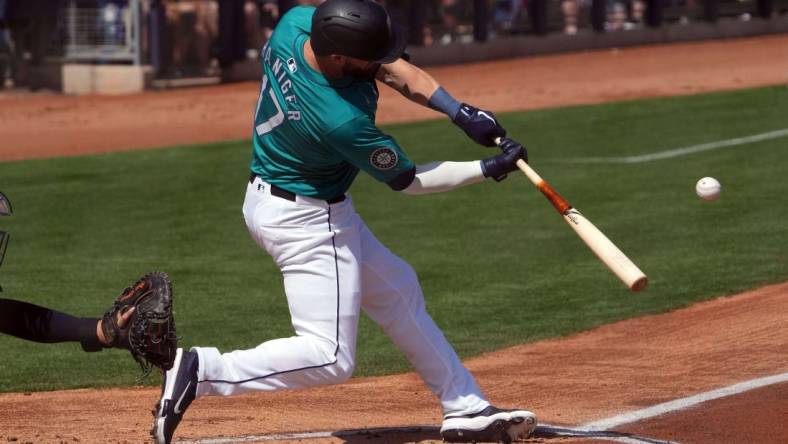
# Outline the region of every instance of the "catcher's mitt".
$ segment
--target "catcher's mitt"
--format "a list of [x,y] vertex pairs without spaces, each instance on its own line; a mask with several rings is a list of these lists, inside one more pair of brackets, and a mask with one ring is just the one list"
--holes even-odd
[[[172,368],[176,352],[177,342],[174,317],[172,311],[172,292],[170,279],[165,272],[151,272],[142,277],[133,285],[126,288],[114,302],[113,306],[103,315],[101,328],[109,346],[128,349],[144,371],[144,376],[148,375],[154,365],[165,371]],[[118,314],[122,314],[133,307],[134,311],[130,320],[122,327],[118,324]]]

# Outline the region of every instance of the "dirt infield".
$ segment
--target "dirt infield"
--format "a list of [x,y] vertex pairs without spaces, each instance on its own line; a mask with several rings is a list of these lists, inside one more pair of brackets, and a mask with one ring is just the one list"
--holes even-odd
[[[702,303],[670,313],[624,321],[570,337],[514,347],[465,361],[493,402],[503,406],[524,405],[538,413],[541,423],[568,428],[743,381],[788,372],[788,329],[784,328],[788,304],[788,283]],[[195,402],[178,431],[180,440],[223,436],[236,437],[440,424],[440,411],[433,397],[414,373],[387,377],[357,378],[344,385],[289,392],[265,393],[228,398],[205,398]],[[82,390],[0,395],[0,415],[4,420],[2,436],[25,442],[143,442],[151,422],[150,410],[159,395],[157,389],[120,389],[112,390]],[[732,398],[624,426],[620,431],[654,439],[683,439],[695,443],[741,442],[787,442],[788,430],[784,426],[786,384]],[[314,438],[282,439],[277,442],[384,442],[388,443],[431,442],[437,437],[433,428],[421,433],[386,433]],[[533,442],[587,442],[589,437],[553,437],[541,430]],[[750,440],[755,424],[768,433],[771,440]]]
[[[788,287],[786,283],[698,304],[666,314],[635,319],[601,327],[575,336],[509,348],[465,361],[490,399],[500,406],[524,406],[536,412],[543,426],[531,442],[619,442],[661,442],[667,440],[697,443],[740,442],[788,442],[786,399],[788,383],[777,384],[660,415],[621,424],[604,433],[590,433],[581,425],[749,380],[788,373],[788,328]],[[788,36],[770,37],[584,53],[435,69],[430,71],[460,99],[496,110],[525,109],[788,83]],[[191,90],[182,90],[117,97],[81,97],[0,95],[0,161],[245,138],[258,87],[252,83]],[[242,442],[371,443],[431,442],[439,439],[434,426],[441,422],[438,404],[415,374],[355,379],[344,385],[299,391],[200,399],[194,404],[177,433],[182,441],[234,436],[240,439],[213,442]],[[148,441],[152,407],[159,395],[156,389],[134,388],[106,390],[82,390],[0,395],[0,442],[37,443],[136,443]],[[434,113],[408,104],[384,89],[379,120],[390,122],[436,117]],[[369,429],[402,428],[389,431]]]

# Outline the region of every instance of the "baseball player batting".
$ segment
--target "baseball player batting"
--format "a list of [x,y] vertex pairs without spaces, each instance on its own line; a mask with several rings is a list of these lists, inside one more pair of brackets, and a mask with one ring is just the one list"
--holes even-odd
[[375,78],[413,101],[445,113],[476,142],[493,148],[496,138],[506,134],[492,113],[461,103],[450,96],[431,76],[404,60],[405,35],[380,4],[370,0],[329,0],[317,7],[295,7],[283,16],[262,53],[263,75],[254,118],[251,172],[242,211],[250,234],[271,256],[281,270],[295,336],[265,342],[252,349],[222,353],[209,346],[177,351],[174,367],[165,374],[152,432],[157,443],[170,443],[184,413],[195,398],[211,395],[229,396],[247,392],[302,388],[344,382],[353,374],[360,310],[364,310],[391,338],[439,400],[445,417],[440,432],[446,441],[508,441],[529,435],[537,425],[535,415],[529,411],[501,409],[491,405],[426,310],[424,298],[414,269],[379,242],[355,210],[348,189],[360,170],[397,191],[412,195],[449,191],[461,186],[482,182],[487,176],[499,181],[517,169],[516,162],[527,157],[523,146],[504,137],[500,153],[480,161],[431,163],[416,166],[394,139],[374,125],[378,94]]

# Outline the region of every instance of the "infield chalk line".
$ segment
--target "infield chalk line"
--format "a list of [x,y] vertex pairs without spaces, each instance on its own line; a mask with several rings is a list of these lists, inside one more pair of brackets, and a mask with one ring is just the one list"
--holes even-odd
[[592,422],[579,427],[582,429],[592,431],[608,430],[620,426],[691,407],[708,401],[738,394],[748,391],[779,383],[788,382],[788,373],[781,374],[747,381],[730,386],[663,403],[647,408],[626,413]]
[[[788,382],[788,373],[759,378],[663,403],[650,407],[621,414],[575,427],[560,427],[543,424],[537,427],[538,432],[554,434],[562,436],[579,436],[593,440],[597,439],[632,444],[668,444],[672,442],[607,431],[613,428],[688,408],[709,401],[739,394],[771,385]],[[250,442],[312,439],[387,433],[409,433],[434,432],[439,430],[439,426],[426,425],[422,426],[380,428],[319,432],[312,432],[260,435],[252,435],[237,437],[222,437],[208,438],[191,441],[178,441],[179,444],[230,444]]]
[[728,147],[744,145],[756,142],[781,138],[788,136],[788,128],[742,137],[712,142],[680,148],[661,151],[643,155],[618,157],[593,157],[571,158],[563,160],[555,160],[564,163],[618,163],[629,164],[642,163],[676,157]]

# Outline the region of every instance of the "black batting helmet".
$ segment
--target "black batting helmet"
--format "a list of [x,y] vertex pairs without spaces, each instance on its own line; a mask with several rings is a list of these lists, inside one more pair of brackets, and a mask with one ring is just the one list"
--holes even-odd
[[402,56],[407,42],[403,28],[393,22],[384,8],[374,0],[327,0],[316,9],[312,19],[311,45],[316,55],[321,56],[336,54],[384,64],[392,62]]

